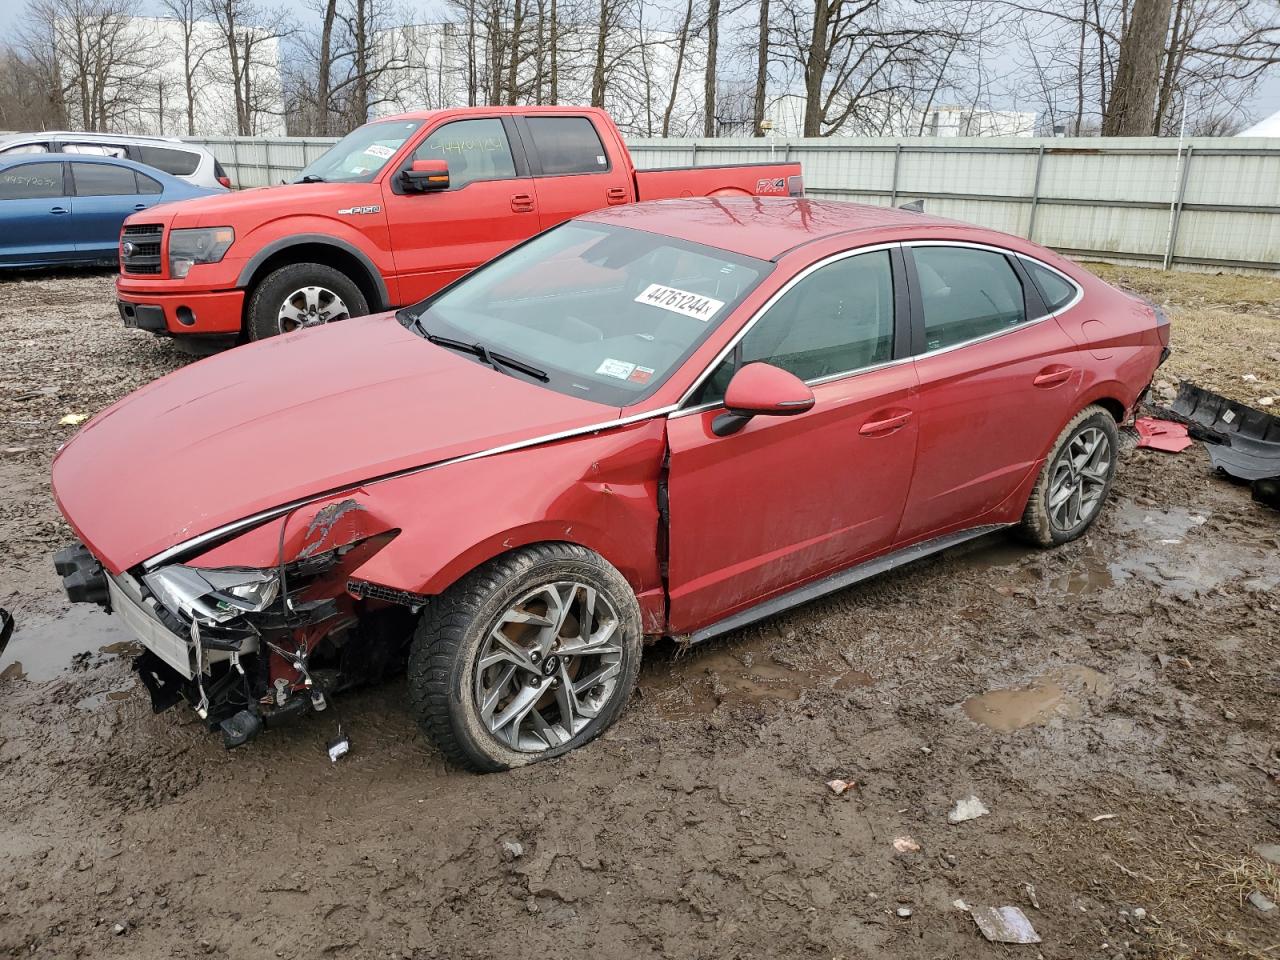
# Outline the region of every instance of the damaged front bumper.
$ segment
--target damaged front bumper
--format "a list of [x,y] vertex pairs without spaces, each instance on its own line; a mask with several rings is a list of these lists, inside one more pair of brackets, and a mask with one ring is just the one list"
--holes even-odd
[[228,568],[204,569],[173,563],[144,572],[109,573],[82,543],[73,544],[54,556],[69,601],[94,603],[123,619],[145,649],[133,664],[158,713],[185,699],[212,730],[220,729],[227,748],[242,745],[270,724],[327,708],[330,694],[360,682],[381,678],[396,662],[410,634],[409,610],[354,598],[345,591],[349,570],[381,545],[367,540],[264,569]]

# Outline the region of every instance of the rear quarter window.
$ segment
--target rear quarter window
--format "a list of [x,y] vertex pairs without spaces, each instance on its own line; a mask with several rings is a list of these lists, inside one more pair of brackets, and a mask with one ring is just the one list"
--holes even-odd
[[542,168],[542,174],[546,176],[606,172],[610,169],[609,159],[593,123],[586,117],[533,117],[525,118]]
[[136,148],[140,162],[174,176],[188,176],[196,172],[200,162],[200,155],[191,151],[174,148],[143,145]]
[[1057,273],[1033,261],[1023,260],[1046,305],[1050,311],[1060,310],[1075,298],[1077,290],[1075,285]]

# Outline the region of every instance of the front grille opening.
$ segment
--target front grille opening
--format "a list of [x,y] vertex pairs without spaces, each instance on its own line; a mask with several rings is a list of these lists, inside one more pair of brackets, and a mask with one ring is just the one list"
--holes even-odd
[[[125,227],[122,234],[121,257],[122,272],[135,275],[157,275],[161,273],[162,265],[161,252],[164,228],[161,224],[134,224]],[[128,255],[124,254],[124,243],[132,244],[132,252]]]

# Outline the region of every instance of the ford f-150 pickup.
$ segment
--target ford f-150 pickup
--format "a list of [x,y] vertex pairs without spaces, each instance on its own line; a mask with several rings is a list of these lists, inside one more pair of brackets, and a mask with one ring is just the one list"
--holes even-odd
[[417,302],[523,240],[586,211],[647,200],[696,196],[797,196],[804,192],[800,166],[793,162],[637,171],[616,125],[599,109],[544,107],[480,107],[405,114],[360,126],[303,170],[295,182],[169,205],[130,218],[122,228],[118,307],[125,325],[179,338],[194,353]]

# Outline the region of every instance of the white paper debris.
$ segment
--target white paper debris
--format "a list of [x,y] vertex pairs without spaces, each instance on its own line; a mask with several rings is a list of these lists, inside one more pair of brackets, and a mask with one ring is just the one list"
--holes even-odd
[[974,794],[958,800],[948,816],[950,823],[956,824],[975,819],[990,814],[988,808]]
[[1026,916],[1019,908],[1011,906],[1001,907],[974,907],[969,911],[985,938],[993,942],[1004,943],[1029,944],[1040,943],[1041,939]]

